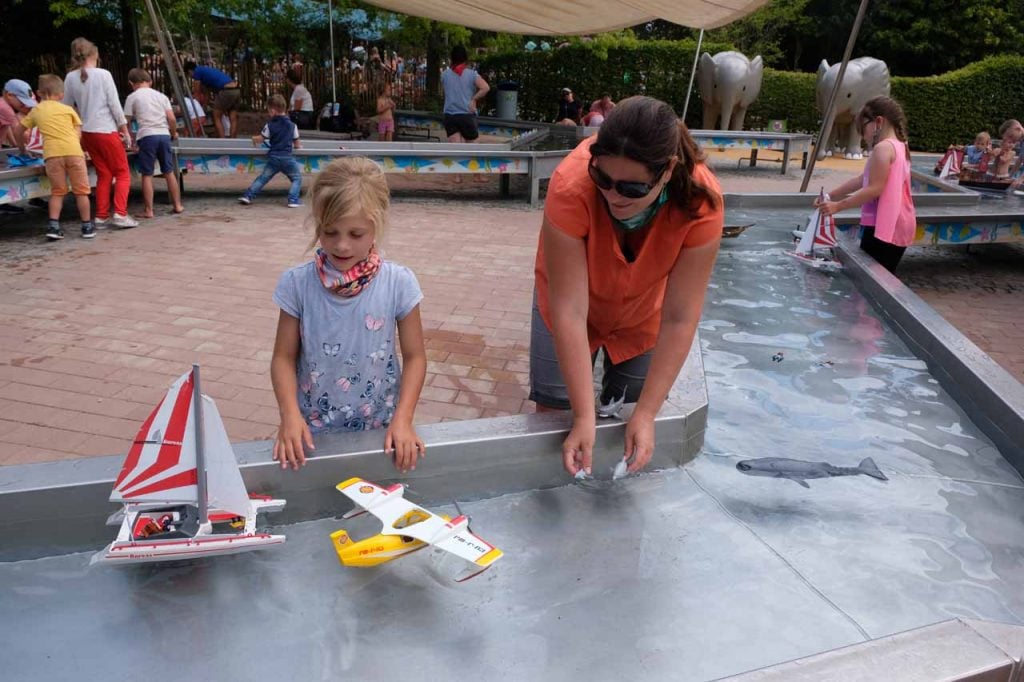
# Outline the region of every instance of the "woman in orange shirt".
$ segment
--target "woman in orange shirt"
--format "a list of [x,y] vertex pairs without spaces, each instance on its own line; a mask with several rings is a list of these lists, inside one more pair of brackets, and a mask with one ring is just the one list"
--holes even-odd
[[636,405],[626,427],[624,455],[633,473],[649,463],[655,444],[654,420],[684,363],[695,333],[722,232],[724,209],[719,185],[685,127],[667,103],[640,95],[624,100],[611,112],[596,136],[580,144],[556,169],[549,186],[535,268],[536,285],[531,337],[531,398],[540,410],[573,409],[573,426],[563,445],[564,466],[571,475],[590,470],[596,427],[593,363],[598,349],[605,350],[605,369],[601,400],[605,405],[621,399]]

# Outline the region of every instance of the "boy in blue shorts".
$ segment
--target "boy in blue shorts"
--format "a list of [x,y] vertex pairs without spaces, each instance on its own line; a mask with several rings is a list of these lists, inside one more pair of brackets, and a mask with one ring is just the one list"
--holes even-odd
[[174,157],[171,147],[171,139],[177,139],[177,126],[171,103],[165,95],[151,87],[152,80],[148,72],[139,68],[129,70],[128,79],[134,91],[125,100],[124,111],[127,120],[136,122],[138,126],[135,142],[138,149],[137,164],[142,180],[142,188],[144,203],[144,218],[154,218],[154,194],[153,177],[155,173],[155,162],[159,162],[162,175],[165,179],[175,215],[184,211],[176,175]]
[[247,205],[251,204],[252,200],[277,173],[284,173],[291,182],[287,206],[291,208],[300,208],[301,170],[293,155],[293,148],[301,148],[297,126],[287,116],[287,104],[281,95],[273,95],[268,102],[268,110],[271,117],[259,135],[251,137],[255,147],[265,142],[269,145],[266,165],[263,171],[239,199],[239,203]]

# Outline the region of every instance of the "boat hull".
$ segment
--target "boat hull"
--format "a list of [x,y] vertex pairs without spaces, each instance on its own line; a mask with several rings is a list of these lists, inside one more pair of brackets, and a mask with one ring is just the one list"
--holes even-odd
[[251,534],[220,536],[202,536],[190,539],[119,542],[115,541],[94,556],[91,563],[112,564],[127,564],[186,560],[212,556],[227,555],[268,548],[285,543],[285,536],[260,533]]

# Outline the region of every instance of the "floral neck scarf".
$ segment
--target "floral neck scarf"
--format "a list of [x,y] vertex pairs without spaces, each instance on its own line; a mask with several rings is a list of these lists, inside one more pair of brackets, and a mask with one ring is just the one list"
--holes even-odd
[[335,294],[345,297],[353,297],[360,293],[373,279],[377,274],[382,263],[382,258],[374,247],[367,258],[357,263],[345,272],[340,271],[332,265],[327,255],[323,250],[318,248],[314,256],[317,272],[323,285]]

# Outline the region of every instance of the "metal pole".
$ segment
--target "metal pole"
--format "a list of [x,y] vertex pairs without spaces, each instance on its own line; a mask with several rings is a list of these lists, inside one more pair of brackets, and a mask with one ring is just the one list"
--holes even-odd
[[198,499],[199,523],[204,524],[208,522],[207,478],[205,464],[205,431],[203,417],[202,395],[200,388],[199,365],[194,363],[192,367],[193,389],[194,421],[196,444],[196,464]]
[[175,95],[181,107],[183,117],[185,118],[187,131],[191,134],[193,130],[192,120],[184,94],[183,85],[178,77],[178,63],[176,54],[172,54],[164,31],[165,27],[158,16],[153,0],[145,0],[146,7],[168,72]]
[[333,104],[337,102],[336,85],[336,73],[335,52],[334,43],[333,20],[333,0],[328,0],[329,12],[329,34],[330,38],[331,64],[332,96],[332,115],[333,113]]
[[693,65],[691,72],[682,118],[685,123],[694,80],[704,34],[704,29],[702,28],[699,34]]
[[839,93],[844,75],[868,5],[868,0],[861,0],[854,24],[850,34],[839,71],[827,105],[824,120],[815,145],[814,152],[810,157],[800,188],[800,192],[806,192],[812,174],[819,151],[823,149],[826,135],[830,133],[835,118],[835,103]]

